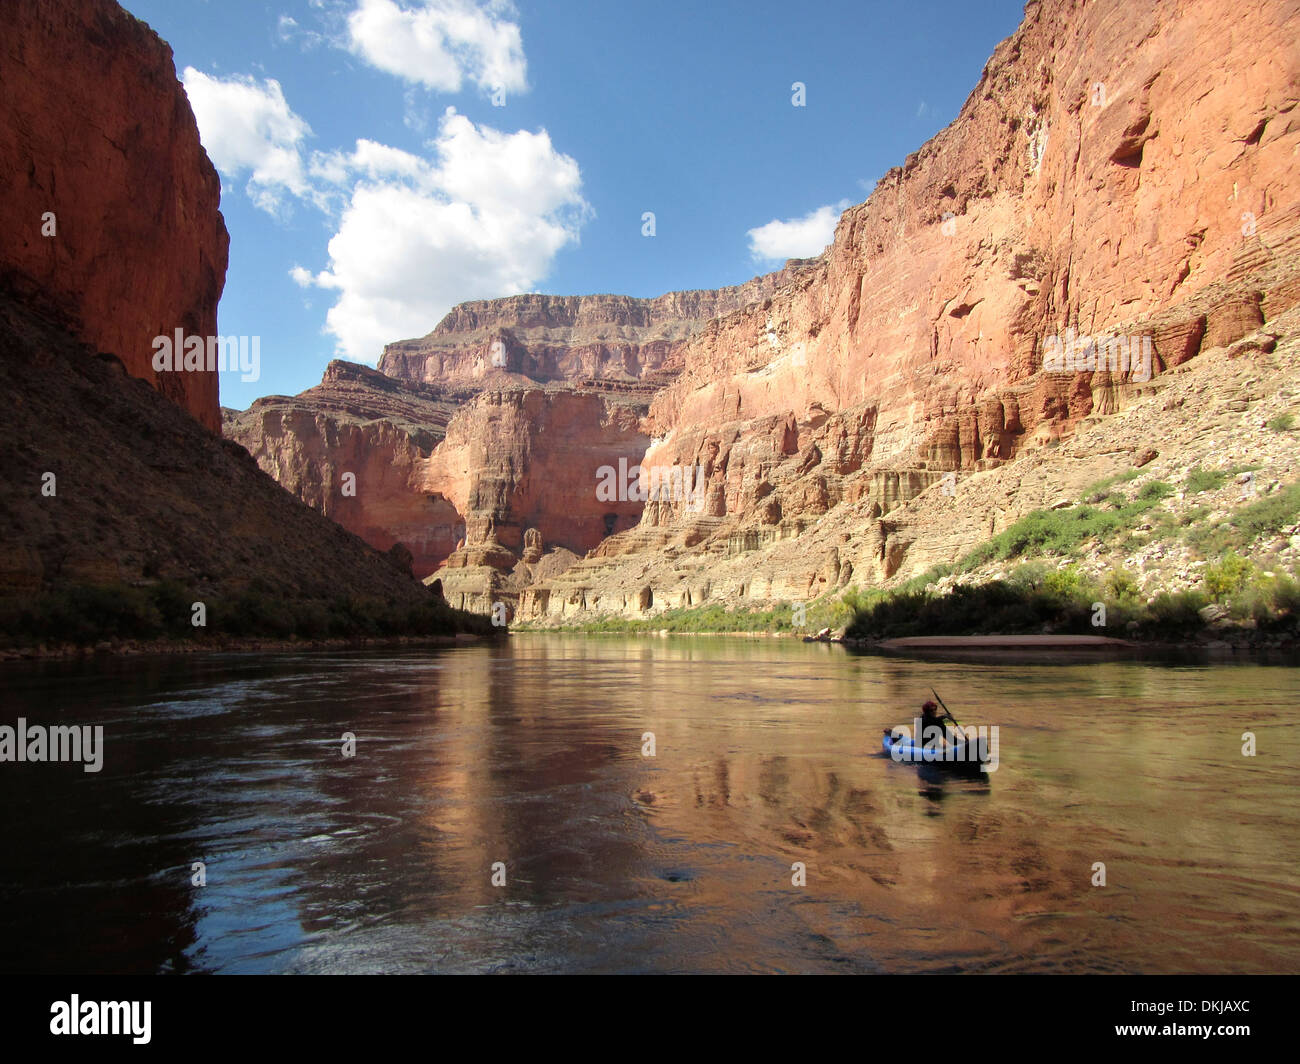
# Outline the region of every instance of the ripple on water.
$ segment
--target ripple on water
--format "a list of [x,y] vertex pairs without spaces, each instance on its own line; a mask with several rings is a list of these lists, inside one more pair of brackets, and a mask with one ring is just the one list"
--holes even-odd
[[[502,646],[373,655],[272,655],[112,668],[113,700],[83,674],[29,678],[14,687],[14,708],[106,723],[106,764],[98,779],[75,772],[0,775],[0,798],[15,812],[3,828],[11,915],[0,914],[0,935],[42,966],[125,970],[292,971],[1124,972],[1300,970],[1300,816],[1291,792],[1299,762],[1294,671],[1250,665],[1187,669],[1140,661],[1005,665],[853,657],[795,643],[523,637]],[[893,762],[878,752],[880,730],[908,719],[934,685],[964,721],[999,725],[1001,767],[973,781]],[[67,924],[57,941],[33,936],[56,917]],[[207,861],[207,887],[189,885],[194,860]],[[1256,733],[1260,755],[1241,757],[1242,731]],[[341,756],[343,732],[358,736],[355,757]],[[642,756],[643,732],[656,733],[656,755]],[[494,862],[505,866],[505,886],[492,885]],[[1092,885],[1097,863],[1106,866],[1106,886]]]

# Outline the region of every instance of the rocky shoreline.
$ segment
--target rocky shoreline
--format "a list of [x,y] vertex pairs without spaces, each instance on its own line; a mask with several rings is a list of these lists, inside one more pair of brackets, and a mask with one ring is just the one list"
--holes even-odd
[[69,644],[44,645],[0,649],[0,662],[107,657],[165,656],[211,653],[273,653],[287,651],[348,650],[377,649],[391,647],[442,647],[484,642],[497,637],[462,632],[452,635],[306,639],[218,638],[203,641],[185,640],[118,640],[102,641],[92,646]]
[[824,637],[793,632],[754,631],[673,631],[666,629],[643,631],[616,631],[575,627],[570,628],[548,627],[527,627],[513,630],[520,634],[564,634],[568,635],[660,638],[679,637],[718,637],[748,639],[782,639],[874,650],[985,650],[1048,651],[1065,649],[1098,653],[1119,651],[1168,650],[1244,650],[1254,652],[1300,652],[1300,638],[1244,629],[1229,631],[1204,631],[1189,639],[1123,639],[1062,634],[992,634],[960,636],[855,638],[836,633]]

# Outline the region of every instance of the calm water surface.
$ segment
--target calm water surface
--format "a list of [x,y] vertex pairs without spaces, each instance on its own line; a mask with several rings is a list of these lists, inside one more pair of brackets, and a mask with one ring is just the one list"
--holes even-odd
[[[1300,972],[1300,673],[1284,666],[1077,660],[940,662],[852,655],[836,647],[769,641],[516,635],[505,646],[334,654],[229,655],[4,667],[0,724],[72,722],[105,726],[104,767],[0,763],[0,964],[7,970],[277,972],[875,972],[879,971]],[[909,719],[933,684],[963,721],[1000,727],[1000,768],[983,780],[946,779],[879,755],[881,728]],[[1254,732],[1259,755],[1242,757],[1242,732]],[[190,883],[195,861],[206,862],[206,886]],[[343,733],[356,735],[356,756],[342,756]],[[807,885],[791,885],[794,862],[805,864]],[[643,732],[654,732],[655,757],[643,757]],[[492,885],[494,861],[505,864],[505,886]],[[1105,863],[1106,886],[1093,886],[1095,862]]]

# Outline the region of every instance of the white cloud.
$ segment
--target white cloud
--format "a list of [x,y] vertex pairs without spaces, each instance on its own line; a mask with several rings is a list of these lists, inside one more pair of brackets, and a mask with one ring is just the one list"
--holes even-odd
[[302,27],[295,18],[286,14],[279,15],[277,26],[277,35],[279,40],[284,43],[292,43],[296,41],[302,51],[308,51],[325,42],[328,38],[322,33]]
[[[429,160],[367,139],[358,141],[355,150],[314,159],[312,170],[351,187],[337,232],[328,245],[330,264],[310,282],[339,294],[327,315],[326,329],[337,337],[339,354],[373,364],[387,342],[426,334],[454,304],[468,299],[496,297],[532,290],[547,273],[558,250],[577,240],[580,227],[592,212],[582,197],[579,165],[555,150],[546,131],[507,134],[478,125],[449,108],[442,118]],[[293,271],[295,282],[310,273]]]
[[842,200],[836,204],[822,206],[799,218],[784,220],[774,220],[747,232],[752,256],[756,261],[782,261],[789,258],[802,258],[816,256],[832,241],[836,225],[841,214],[850,204],[850,200]]
[[[307,151],[310,125],[291,110],[277,80],[239,76],[222,78],[186,68],[183,77],[205,146],[223,176],[247,178],[246,192],[256,205],[276,215],[293,199],[313,205],[334,222],[326,268],[317,272],[295,263],[287,274],[300,289],[325,289],[335,301],[326,314],[325,331],[336,336],[338,355],[374,363],[387,342],[425,334],[458,302],[537,290],[561,249],[578,240],[580,229],[593,212],[582,196],[580,168],[574,159],[556,150],[546,130],[507,133],[473,122],[449,107],[439,118],[433,139],[418,153],[362,138],[350,150]],[[526,89],[524,57],[512,6],[502,0],[401,0],[346,0],[354,7],[346,22],[348,45],[374,65],[408,79],[407,112],[414,113],[412,94],[424,88],[455,89],[465,83],[517,92]],[[277,25],[283,40],[302,40],[305,31],[290,15]],[[342,4],[325,10],[326,19],[342,18]]]
[[355,150],[342,160],[345,170],[371,179],[390,178],[402,178],[412,180],[422,180],[427,176],[429,164],[418,156],[404,150],[395,148],[367,139],[361,139],[356,142]]
[[302,197],[311,192],[303,168],[301,144],[312,133],[308,123],[289,108],[279,82],[270,78],[259,84],[252,76],[217,78],[186,66],[182,79],[199,127],[202,142],[217,169],[226,177],[237,178],[249,173],[246,191],[256,206],[274,214],[284,206],[286,193]]
[[513,7],[504,0],[477,3],[472,0],[357,0],[356,8],[348,17],[349,48],[376,68],[436,91],[457,92],[467,80],[489,93],[499,87],[510,94],[526,91],[526,66],[521,35]]

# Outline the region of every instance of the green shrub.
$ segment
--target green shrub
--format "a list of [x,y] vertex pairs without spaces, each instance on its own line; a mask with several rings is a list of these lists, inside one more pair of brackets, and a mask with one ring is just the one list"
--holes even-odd
[[1228,603],[1230,615],[1239,620],[1251,620],[1258,626],[1266,625],[1272,618],[1271,602],[1272,598],[1271,588],[1255,583],[1250,583],[1233,595]]
[[1290,576],[1283,574],[1275,580],[1272,589],[1271,605],[1278,612],[1300,617],[1300,582]]
[[805,623],[796,628],[794,621],[795,602],[783,602],[766,609],[728,609],[721,603],[673,609],[642,618],[607,617],[571,627],[588,632],[631,634],[664,631],[679,633],[773,632],[777,633],[812,634],[823,628],[847,627],[867,604],[878,599],[884,593],[877,589],[850,588],[839,597],[825,596],[805,604]]
[[1047,564],[1040,561],[1020,563],[1007,577],[1007,584],[1022,594],[1040,589],[1049,571]]
[[1085,505],[1061,510],[1035,510],[974,550],[963,561],[967,571],[991,560],[1002,560],[1045,553],[1068,554],[1090,538],[1103,539],[1122,525],[1122,518],[1115,511],[1103,511]]
[[[432,600],[405,607],[386,600],[353,600],[330,603],[272,592],[263,584],[233,595],[201,595],[173,580],[141,588],[126,586],[75,586],[53,589],[24,599],[0,598],[0,641],[14,646],[53,642],[86,645],[110,639],[206,639],[215,635],[274,638],[376,635],[429,635],[466,631],[493,634],[489,619],[459,611]],[[194,601],[203,601],[207,609],[207,626],[195,628],[191,622]]]
[[148,591],[157,609],[164,631],[179,636],[188,636],[192,627],[192,604],[199,600],[199,596],[187,587],[173,580],[159,582]]
[[1199,627],[1202,623],[1198,612],[1210,603],[1204,594],[1194,590],[1175,593],[1162,592],[1147,605],[1147,613],[1150,620],[1162,628],[1188,628]]
[[906,581],[898,587],[898,591],[903,592],[921,591],[936,583],[940,580],[956,571],[956,567],[948,564],[940,564],[930,568],[923,573]]
[[1140,598],[1140,586],[1135,577],[1122,567],[1116,566],[1106,577],[1103,582],[1103,592],[1108,599],[1118,604],[1126,606],[1136,605]]
[[325,604],[320,602],[308,602],[299,610],[297,630],[297,634],[308,639],[317,639],[329,637],[330,632],[330,614]]
[[1277,533],[1283,528],[1295,523],[1300,514],[1300,481],[1286,486],[1274,494],[1241,508],[1233,517],[1231,524],[1240,531],[1247,545],[1262,535]]
[[848,588],[840,595],[839,606],[853,614],[863,608],[868,600],[866,595],[859,588]]
[[1242,590],[1256,572],[1255,566],[1248,560],[1230,551],[1223,558],[1220,562],[1207,565],[1204,575],[1205,590],[1215,602],[1220,602]]
[[1113,493],[1108,490],[1117,484],[1128,482],[1140,476],[1140,471],[1135,469],[1128,470],[1102,479],[1085,488],[1081,496],[1084,502],[1095,504],[1100,502],[1105,498],[1112,497],[1124,498],[1118,493]]
[[1197,494],[1207,491],[1218,490],[1226,481],[1228,473],[1221,471],[1207,471],[1198,465],[1190,471],[1185,481],[1185,488],[1188,493]]
[[1300,617],[1300,585],[1287,573],[1273,574],[1256,571],[1231,598],[1229,606],[1231,614],[1238,619],[1253,621],[1260,628],[1292,627]]
[[1300,482],[1294,482],[1272,494],[1240,508],[1226,523],[1199,526],[1188,531],[1185,539],[1205,557],[1213,557],[1230,550],[1245,550],[1262,536],[1273,535],[1296,522],[1300,515]]
[[1090,603],[1095,597],[1096,588],[1075,566],[1071,565],[1047,573],[1042,584],[1042,590],[1049,597],[1061,603],[1074,603],[1086,598]]
[[1235,545],[1240,545],[1241,537],[1228,523],[1207,525],[1203,524],[1188,530],[1185,537],[1187,543],[1194,548],[1204,557],[1216,557],[1225,553]]
[[[1145,604],[1136,577],[1117,567],[1097,587],[1072,564],[1056,570],[1039,561],[1022,561],[1001,581],[959,585],[946,594],[935,593],[933,583],[950,572],[968,572],[988,561],[1071,553],[1090,538],[1113,541],[1138,523],[1137,518],[1146,513],[1154,534],[1171,535],[1180,523],[1159,505],[1174,489],[1161,481],[1147,483],[1135,499],[1106,510],[1087,504],[1060,510],[1035,510],[967,554],[954,566],[938,566],[893,590],[864,589],[843,600],[853,614],[848,633],[856,637],[897,637],[910,635],[1036,630],[1090,631],[1091,603],[1099,598],[1108,602],[1110,627],[1135,621],[1147,632],[1195,630],[1203,626],[1198,612],[1212,601],[1227,601],[1232,613],[1264,627],[1300,624],[1300,572],[1265,579],[1254,564],[1239,554],[1257,539],[1295,523],[1300,512],[1300,481],[1240,509],[1230,522],[1214,526],[1195,525],[1211,511],[1199,506],[1183,516],[1187,541],[1218,560],[1206,568],[1204,589],[1162,594]],[[1208,474],[1198,467],[1189,474],[1189,484],[1222,483],[1238,469]]]
[[1289,413],[1283,413],[1270,419],[1266,424],[1269,429],[1278,432],[1290,431],[1293,427],[1294,423],[1294,416]]

